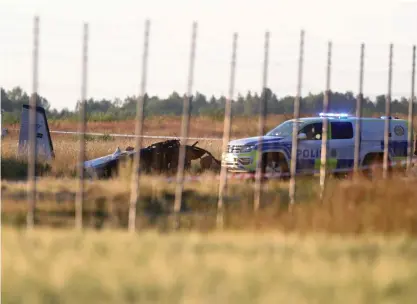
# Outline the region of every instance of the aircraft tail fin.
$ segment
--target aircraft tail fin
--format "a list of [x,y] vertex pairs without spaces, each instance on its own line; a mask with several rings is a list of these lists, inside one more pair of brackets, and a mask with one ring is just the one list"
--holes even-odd
[[[36,155],[49,160],[54,158],[55,156],[51,137],[45,110],[43,107],[37,105],[36,110]],[[27,154],[27,147],[29,143],[29,116],[31,105],[23,105],[22,110],[20,126],[19,142],[18,149],[19,154]]]

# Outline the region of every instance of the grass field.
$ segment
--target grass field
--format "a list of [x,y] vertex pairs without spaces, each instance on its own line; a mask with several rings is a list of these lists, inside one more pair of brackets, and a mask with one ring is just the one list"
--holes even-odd
[[[264,191],[262,209],[256,218],[252,215],[254,192],[252,183],[239,181],[230,181],[226,201],[226,214],[228,227],[272,227],[287,231],[325,231],[339,233],[361,233],[375,230],[381,233],[391,233],[406,232],[410,234],[417,234],[417,209],[415,203],[417,192],[414,179],[404,181],[397,175],[392,180],[371,182],[364,180],[357,183],[346,181],[330,180],[323,205],[318,203],[318,179],[308,180],[299,177],[297,184],[297,201],[302,203],[291,214],[287,212],[288,198],[288,184],[280,182],[271,182]],[[75,193],[78,188],[75,181],[78,152],[78,140],[77,136],[52,134],[56,157],[45,169],[44,178],[38,182],[38,220],[41,225],[73,226]],[[87,184],[87,202],[85,206],[86,226],[125,227],[127,223],[127,203],[129,199],[129,174],[125,173],[115,180]],[[19,225],[24,224],[26,209],[26,184],[13,182],[9,179],[25,177],[27,166],[16,158],[18,132],[12,132],[2,140],[2,218],[7,222]],[[175,185],[157,177],[147,177],[142,179],[141,200],[138,212],[138,226],[164,226],[168,220],[165,220],[172,211]],[[184,196],[184,212],[189,210],[203,212],[203,215],[189,215],[184,226],[206,229],[213,228],[218,196],[218,182],[209,173],[206,180],[186,184]],[[114,152],[117,146],[124,148],[135,143],[132,139],[92,137],[87,142],[87,160]],[[192,120],[190,131],[193,136],[215,136],[222,133],[222,122],[212,122],[208,128],[209,118],[199,117]],[[124,133],[133,130],[134,122],[116,122],[112,123],[93,123],[89,125],[90,131],[109,133]],[[147,120],[148,125],[145,133],[163,135],[169,123],[175,124],[174,118],[159,121],[159,117]],[[251,129],[244,127],[245,120],[239,118],[234,121],[234,128],[243,137],[243,129],[248,137],[256,134],[256,116],[245,124],[255,126]],[[221,141],[202,141],[199,145],[219,157],[221,149]],[[53,122],[50,129],[76,130],[76,126],[67,125],[68,122]],[[279,123],[283,116],[271,116],[268,121],[270,127]],[[144,146],[155,141],[145,140]],[[152,215],[145,218],[141,218],[145,213]],[[179,118],[176,122],[179,129]]]
[[[52,133],[51,135],[54,147],[56,158],[50,163],[51,169],[48,173],[49,176],[60,177],[73,177],[76,173],[76,164],[78,156],[79,144],[77,135],[58,134]],[[131,138],[126,138],[102,136],[101,137],[91,136],[87,136],[86,151],[86,158],[90,159],[113,153],[117,147],[124,149],[129,146],[135,146],[135,140]],[[155,117],[145,121],[144,134],[148,135],[169,136],[181,136],[180,131],[181,117]],[[223,121],[204,117],[193,117],[190,122],[190,137],[216,137],[221,138],[223,134]],[[135,121],[120,121],[116,122],[89,122],[87,126],[87,132],[130,134],[134,134],[135,126]],[[231,137],[240,137],[253,136],[257,135],[257,117],[245,118],[239,117],[234,120],[231,130]],[[8,125],[7,127],[10,131],[7,137],[3,138],[1,150],[2,159],[8,159],[15,160],[17,150],[19,129],[20,125]],[[198,146],[207,150],[219,159],[221,155],[222,144],[222,140],[199,140]],[[51,130],[77,131],[77,127],[76,123],[68,121],[51,121],[49,126]],[[282,122],[286,117],[282,115],[270,116],[267,121],[268,129],[272,128]],[[143,139],[143,146],[147,146],[155,142],[162,141],[165,139]],[[196,140],[189,140],[188,143],[193,144]],[[6,175],[12,170],[4,170]],[[198,160],[194,162],[198,165]]]
[[[30,232],[20,230],[25,224],[27,209],[26,182],[13,180],[26,176],[26,165],[16,157],[18,132],[11,132],[1,143],[2,169],[2,303],[283,303],[415,303],[417,299],[417,230],[416,179],[403,179],[399,174],[388,180],[357,181],[330,179],[323,202],[318,201],[318,180],[298,178],[297,183],[297,203],[292,210],[288,210],[288,183],[274,181],[266,184],[260,210],[255,214],[253,210],[254,187],[250,182],[230,180],[225,203],[225,232],[214,232],[218,190],[218,181],[210,174],[204,174],[201,181],[185,184],[183,206],[180,221],[180,231],[171,234],[175,184],[155,176],[142,177],[137,217],[138,234],[130,235],[126,232],[129,196],[129,172],[125,171],[116,179],[86,183],[86,200],[83,210],[85,231],[81,234],[71,230],[74,225],[76,182],[74,178],[78,151],[78,140],[76,136],[52,134],[56,157],[45,169],[45,175],[37,183],[36,231]],[[116,149],[135,145],[132,139],[98,137],[87,140],[87,159],[111,153]],[[191,123],[190,136],[221,136],[224,122],[196,117]],[[179,120],[155,118],[147,122],[145,134],[179,136]],[[132,122],[90,123],[88,129],[92,132],[115,133],[132,133],[135,126]],[[232,128],[234,137],[246,137],[257,134],[257,118],[246,119],[238,118]],[[202,141],[198,144],[220,157],[221,141]],[[76,130],[77,126],[68,122],[52,122],[50,128],[57,130]],[[268,129],[283,121],[283,116],[268,119]],[[155,141],[145,140],[144,146]]]
[[[78,137],[74,135],[64,135],[51,133],[56,159],[51,163],[53,170],[51,173],[55,176],[71,176],[75,174],[76,161],[78,156],[77,152],[79,147]],[[131,138],[110,137],[106,136],[102,137],[88,136],[87,147],[87,158],[90,159],[113,153],[117,147],[124,149],[129,146],[135,146],[135,140]],[[181,117],[153,117],[145,120],[144,127],[144,135],[169,136],[181,136]],[[214,137],[221,138],[223,135],[223,120],[206,117],[191,117],[189,137]],[[88,122],[87,127],[87,132],[93,132],[109,134],[113,133],[124,134],[134,134],[135,128],[135,121],[131,120],[127,121],[103,122]],[[233,122],[231,129],[231,136],[236,138],[257,135],[258,129],[257,117],[238,117]],[[15,158],[17,149],[19,125],[5,125],[10,130],[10,134],[2,140],[2,158]],[[208,150],[216,157],[220,159],[222,142],[221,140],[200,140],[198,146]],[[69,121],[50,121],[49,126],[51,130],[64,131],[77,131],[78,127],[76,123]],[[283,115],[268,116],[267,123],[267,129],[270,129],[289,118]],[[143,146],[147,146],[155,142],[162,141],[164,139],[143,139]],[[191,140],[187,143],[192,144],[196,141]]]
[[[79,145],[78,137],[74,135],[60,134],[51,134],[56,158],[47,163],[51,166],[46,175],[56,177],[75,177],[78,157]],[[122,151],[129,146],[135,146],[135,140],[131,138],[97,137],[92,136],[87,138],[86,145],[86,159],[92,159],[113,153],[118,146]],[[19,164],[19,158],[17,154],[18,142],[18,132],[11,132],[8,136],[2,139],[1,152],[3,162],[2,165],[2,176],[14,176],[13,170],[3,166],[21,167],[24,171],[25,165]],[[217,158],[220,158],[222,141],[199,141],[198,146],[208,150]],[[165,139],[143,139],[143,147],[150,145],[155,142],[163,141]],[[198,159],[192,163],[198,165]],[[196,141],[190,141],[193,143]]]
[[[145,118],[144,123],[144,134],[149,135],[176,136],[180,136],[181,124],[181,116],[155,116]],[[215,118],[204,116],[192,116],[190,119],[190,128],[189,132],[191,137],[223,137],[223,117],[219,118]],[[95,122],[91,121],[87,122],[87,132],[109,133],[130,134],[134,134],[135,128],[135,120],[122,120],[124,121],[100,122]],[[254,136],[258,134],[258,123],[259,117],[255,116],[241,116],[232,118],[231,133],[232,137],[241,138],[243,137]],[[55,121],[49,120],[49,126],[51,130],[77,131],[78,126],[76,122],[63,120]],[[266,120],[266,131],[271,129],[284,121],[292,118],[292,113],[287,115],[279,115],[275,114],[267,115]],[[19,129],[20,125],[14,124],[12,125],[4,125],[10,129]],[[403,114],[398,117],[402,119],[408,119]],[[379,118],[384,113],[372,115]],[[416,115],[413,120],[417,119]]]
[[[75,176],[76,172],[75,170],[79,147],[78,137],[76,135],[58,134],[52,133],[51,135],[54,147],[56,158],[51,164],[50,176],[61,177]],[[86,147],[87,159],[90,159],[113,153],[117,147],[124,149],[129,146],[135,146],[135,140],[130,138],[125,138],[105,136],[87,136],[87,142]],[[153,117],[145,119],[144,130],[144,135],[171,136],[180,136],[181,121],[181,117],[172,117],[163,116],[159,117]],[[223,119],[217,119],[201,116],[203,117],[191,117],[189,137],[214,137],[221,138],[223,135]],[[135,121],[131,120],[126,121],[104,122],[87,122],[87,132],[93,132],[109,134],[113,133],[124,134],[134,134],[135,126]],[[231,128],[231,138],[240,138],[254,136],[258,136],[258,117],[253,116],[249,117],[237,117],[233,118]],[[19,125],[5,125],[11,131],[8,136],[2,139],[1,154],[3,159],[15,159],[17,150]],[[222,144],[222,140],[200,140],[197,145],[207,150],[219,159],[221,155]],[[75,122],[69,121],[50,121],[49,126],[51,130],[64,131],[77,131],[78,126]],[[268,115],[266,121],[266,130],[269,130],[286,120],[291,118],[291,115]],[[164,139],[143,139],[143,146],[147,146],[155,142],[161,141]],[[196,140],[189,140],[188,143],[193,144]]]
[[302,237],[277,233],[247,233],[237,232],[206,234],[186,233],[163,235],[151,232],[133,235],[118,231],[88,232],[80,234],[66,230],[40,230],[29,233],[3,228],[2,273],[2,303],[214,303],[417,303],[417,291],[415,287],[417,280],[417,240],[405,237],[364,236],[359,238],[345,237],[328,238],[321,235]]
[[[417,213],[416,200],[417,194],[416,179],[405,180],[397,178],[392,180],[369,181],[363,180],[355,182],[334,179],[330,180],[322,203],[318,198],[319,183],[317,179],[299,179],[297,185],[297,203],[289,212],[288,183],[274,181],[265,185],[260,209],[255,215],[253,211],[254,189],[253,183],[236,180],[230,182],[225,200],[225,225],[226,229],[275,230],[304,233],[315,232],[324,232],[338,234],[351,234],[376,233],[393,234],[404,233],[417,236]],[[86,184],[86,201],[84,207],[84,223],[86,227],[105,228],[122,228],[126,230],[130,189],[128,176],[122,176],[117,179]],[[38,197],[36,215],[37,226],[74,227],[75,196],[77,189],[76,179],[67,179],[44,178],[37,182]],[[155,228],[165,231],[172,228],[172,216],[175,194],[175,183],[168,183],[164,178],[150,177],[142,177],[137,223],[138,229]],[[218,181],[210,175],[204,175],[202,180],[185,184],[181,220],[181,228],[207,231],[215,228],[215,223],[218,195]],[[27,210],[26,187],[24,182],[2,181],[2,223],[17,226],[24,225]]]
[[[70,176],[74,176],[79,147],[78,137],[74,135],[58,134],[51,133],[56,159],[51,162],[51,170],[50,175],[59,177]],[[86,146],[87,159],[90,159],[113,153],[117,147],[124,149],[129,146],[135,146],[135,140],[131,138],[110,137],[106,136],[102,137],[88,136]],[[144,134],[148,135],[167,136],[180,136],[180,131],[181,117],[156,117],[145,121]],[[217,137],[221,138],[223,133],[223,122],[205,117],[192,117],[190,124],[190,137]],[[96,132],[108,134],[112,133],[129,134],[134,134],[135,126],[135,121],[120,121],[118,122],[90,122],[87,126],[87,132]],[[8,125],[7,127],[10,131],[9,135],[2,139],[2,159],[15,159],[17,150],[19,125]],[[257,135],[257,124],[256,117],[250,118],[240,118],[235,121],[232,127],[232,136],[239,137]],[[217,158],[221,157],[222,140],[200,140],[198,146],[208,150]],[[77,131],[77,126],[74,122],[64,121],[52,122],[49,123],[51,130]],[[269,118],[268,123],[270,128],[282,122],[285,116],[277,116]],[[162,141],[164,139],[143,139],[143,146],[147,146],[155,142]],[[187,143],[193,144],[196,140],[191,140]]]
[[[181,116],[154,116],[150,117],[145,117],[144,124],[144,133],[150,135],[180,136],[181,124]],[[223,117],[195,116],[190,117],[190,136],[197,137],[222,137],[223,133]],[[87,131],[92,132],[117,133],[134,134],[135,120],[122,120],[124,121],[97,122],[91,121],[87,122]],[[231,130],[232,136],[240,137],[244,137],[253,135],[257,135],[258,129],[258,123],[259,117],[255,115],[251,116],[237,116],[232,118],[232,123]],[[266,116],[266,129],[269,130],[286,120],[292,119],[293,113],[284,115],[282,114],[271,114]],[[67,121],[63,120],[55,121],[50,120],[49,125],[52,130],[76,130],[77,128],[73,121]],[[375,113],[372,117],[379,117],[385,115],[384,113]],[[402,114],[397,116],[402,119],[407,119],[407,116]],[[11,128],[18,128],[18,125],[10,125]],[[417,116],[414,117],[414,121],[417,117]],[[394,112],[392,115],[396,115]]]
[[[144,125],[144,134],[150,135],[177,136],[181,136],[181,116],[154,116],[156,117],[145,118]],[[222,137],[223,133],[223,119],[212,118],[203,116],[193,117],[190,118],[190,137]],[[87,132],[117,133],[126,134],[134,134],[135,128],[135,120],[123,120],[125,121],[101,122],[87,122]],[[253,116],[249,117],[235,117],[232,121],[231,132],[233,136],[240,137],[244,137],[257,134],[258,130],[258,117]],[[48,121],[51,130],[56,130],[77,131],[77,125],[72,121],[60,120],[62,121]],[[269,115],[266,122],[268,130],[284,121],[292,117],[289,115]],[[19,129],[20,125],[9,125],[5,127],[12,129]]]

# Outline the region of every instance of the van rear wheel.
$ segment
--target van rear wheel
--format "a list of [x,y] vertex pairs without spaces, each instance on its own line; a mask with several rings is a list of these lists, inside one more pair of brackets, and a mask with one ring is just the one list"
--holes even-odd
[[367,156],[363,164],[367,168],[363,170],[364,176],[368,178],[372,179],[378,176],[382,178],[383,166],[383,156],[378,154],[373,154],[375,155],[371,155]]

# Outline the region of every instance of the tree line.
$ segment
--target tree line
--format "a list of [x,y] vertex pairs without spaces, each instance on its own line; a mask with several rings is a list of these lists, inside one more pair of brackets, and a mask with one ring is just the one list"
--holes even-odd
[[[249,116],[259,114],[261,100],[266,97],[267,105],[267,114],[283,114],[292,115],[294,107],[295,96],[285,96],[279,97],[268,88],[260,94],[248,91],[245,95],[240,95],[232,102],[232,112],[234,116]],[[107,121],[131,119],[135,117],[137,96],[128,96],[123,99],[117,98],[113,100],[104,99],[98,100],[91,98],[86,101],[86,116],[91,121]],[[168,98],[162,98],[145,95],[144,111],[146,116],[177,116],[182,115],[184,96],[174,91]],[[1,88],[1,106],[3,123],[14,123],[19,122],[22,105],[29,104],[30,95],[18,86],[7,91]],[[213,95],[209,97],[198,92],[191,98],[191,116],[210,116],[223,120],[226,100],[225,95],[217,98]],[[356,108],[356,97],[352,92],[330,92],[330,111],[355,114]],[[78,120],[79,100],[73,110],[66,108],[59,111],[53,108],[46,97],[37,96],[37,103],[45,109],[49,120]],[[315,94],[310,93],[300,99],[300,115],[307,115],[317,114],[323,110],[323,93]],[[386,98],[382,93],[372,100],[368,97],[363,97],[363,116],[369,116],[384,113]],[[408,111],[408,98],[403,97],[391,101],[391,111],[393,115],[406,115]]]

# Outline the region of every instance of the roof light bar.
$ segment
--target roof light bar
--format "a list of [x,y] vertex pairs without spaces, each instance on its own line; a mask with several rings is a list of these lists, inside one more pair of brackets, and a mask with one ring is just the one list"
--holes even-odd
[[321,118],[322,117],[339,117],[337,118],[345,117],[349,117],[349,114],[345,113],[323,113],[323,112],[319,114]]
[[385,116],[382,116],[379,118],[383,119],[387,119],[385,118],[392,119],[400,119],[396,116],[392,117],[393,116],[387,116],[389,117]]

